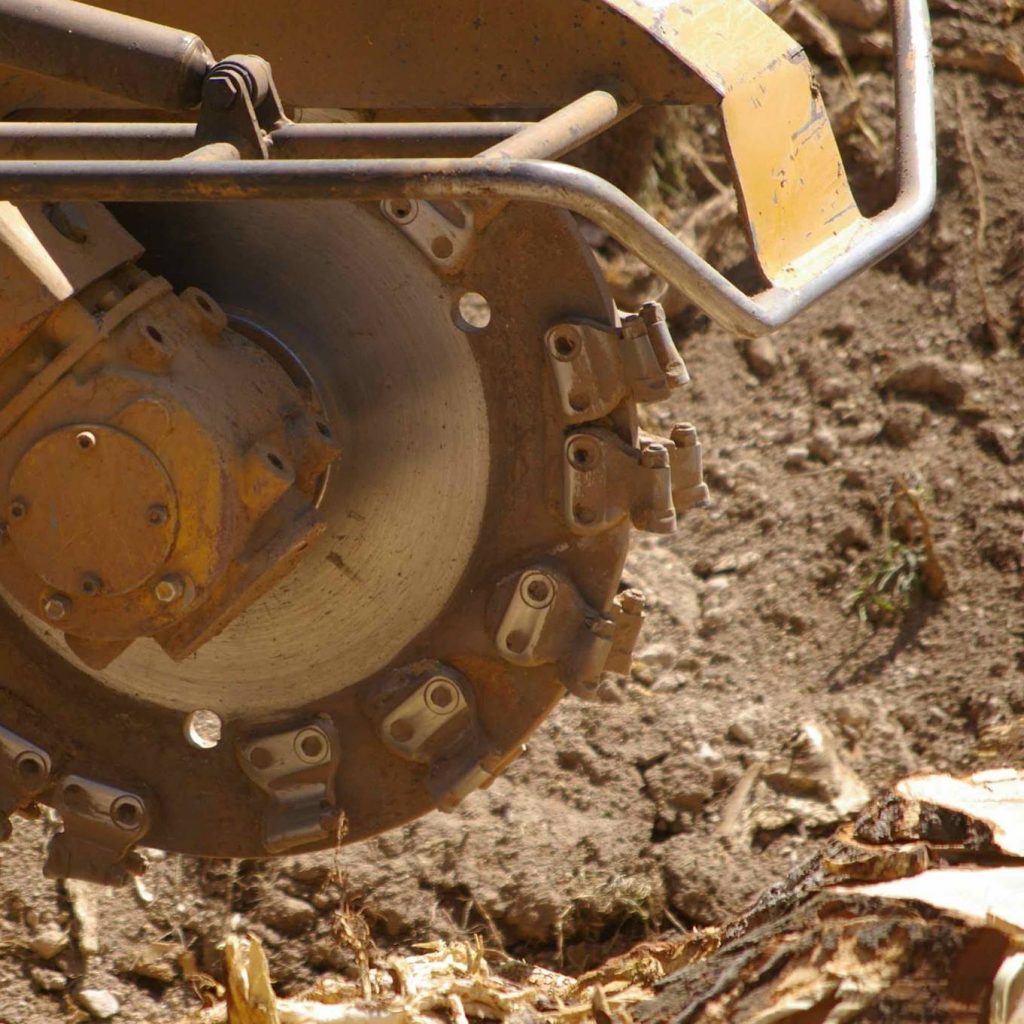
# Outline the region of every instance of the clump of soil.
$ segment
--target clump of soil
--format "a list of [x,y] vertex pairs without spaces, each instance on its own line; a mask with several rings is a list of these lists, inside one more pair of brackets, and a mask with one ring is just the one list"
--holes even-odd
[[[669,296],[693,384],[647,414],[652,429],[692,420],[701,432],[712,505],[689,514],[676,536],[637,536],[624,581],[645,591],[650,611],[631,675],[596,706],[565,700],[507,775],[449,815],[437,814],[378,840],[333,854],[271,863],[203,864],[167,855],[154,863],[143,891],[77,893],[38,876],[45,822],[23,824],[0,852],[0,1021],[48,1021],[81,1005],[81,990],[109,992],[119,1002],[117,1021],[172,1021],[216,988],[223,934],[250,928],[262,939],[281,991],[302,989],[323,972],[356,973],[369,942],[385,947],[480,932],[488,943],[571,972],[583,971],[642,936],[721,922],[808,855],[831,828],[829,814],[796,813],[784,786],[771,791],[782,812],[733,829],[738,788],[772,785],[759,767],[785,761],[808,723],[831,734],[838,758],[872,791],[918,769],[961,772],[1020,758],[1024,619],[1021,610],[1021,536],[1024,529],[1024,357],[1022,351],[1024,96],[1007,44],[1023,42],[1016,8],[980,0],[937,5],[940,203],[930,223],[911,244],[768,340],[742,343]],[[718,183],[729,178],[715,126],[691,111],[667,118],[673,131],[658,141],[647,186],[665,217],[736,279],[752,284],[746,245]],[[838,28],[850,59],[852,78],[810,33],[852,180],[865,209],[879,209],[892,194],[893,101],[874,35]],[[885,574],[893,539],[924,556],[923,523],[946,585],[940,594],[911,564],[903,598],[882,615],[859,615],[857,594]],[[657,290],[659,284],[605,239],[593,234],[623,306]],[[921,516],[893,512],[901,489],[919,501]]]

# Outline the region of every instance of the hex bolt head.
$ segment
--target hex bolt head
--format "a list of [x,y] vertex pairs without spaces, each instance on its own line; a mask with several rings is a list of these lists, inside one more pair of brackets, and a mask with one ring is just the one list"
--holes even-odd
[[184,593],[185,587],[184,580],[179,575],[169,575],[162,578],[154,587],[154,595],[159,602],[166,604],[171,603],[181,598]]
[[681,449],[695,447],[697,443],[697,430],[691,423],[678,423],[672,429],[670,438],[677,448]]
[[668,452],[666,447],[659,443],[650,443],[643,448],[640,455],[640,465],[646,468],[664,468],[669,467],[670,463]]
[[643,321],[649,326],[664,322],[666,319],[663,308],[660,303],[653,301],[649,301],[642,304],[639,311],[639,314]]
[[239,95],[239,89],[235,82],[225,74],[217,73],[209,76],[203,84],[203,99],[211,104],[215,109],[228,110],[234,105]]
[[70,598],[61,594],[53,594],[44,601],[43,610],[45,617],[52,621],[58,621],[64,619],[70,612],[72,605]]

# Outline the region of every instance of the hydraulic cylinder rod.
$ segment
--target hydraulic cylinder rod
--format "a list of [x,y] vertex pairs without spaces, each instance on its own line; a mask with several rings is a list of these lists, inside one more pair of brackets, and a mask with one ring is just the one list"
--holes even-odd
[[0,5],[0,63],[81,85],[164,110],[187,110],[199,105],[203,80],[215,59],[198,35],[69,0],[4,0]]

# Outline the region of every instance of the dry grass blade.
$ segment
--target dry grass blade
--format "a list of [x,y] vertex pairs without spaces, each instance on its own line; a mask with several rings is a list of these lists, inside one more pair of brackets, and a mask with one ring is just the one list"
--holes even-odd
[[277,1000],[270,981],[268,964],[261,944],[255,938],[245,939],[238,936],[228,936],[225,947],[225,960],[227,979],[227,1019],[230,1024],[281,1024],[281,1018],[278,1013]]

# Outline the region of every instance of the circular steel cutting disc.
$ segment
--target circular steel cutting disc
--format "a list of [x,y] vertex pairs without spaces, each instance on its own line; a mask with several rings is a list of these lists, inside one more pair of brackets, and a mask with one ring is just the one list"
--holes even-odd
[[[204,855],[248,856],[329,846],[338,829],[316,826],[306,798],[326,779],[324,811],[345,816],[347,842],[399,825],[485,782],[509,763],[563,691],[554,662],[522,664],[502,656],[495,639],[512,580],[536,565],[568,582],[586,605],[606,613],[618,586],[629,533],[626,522],[582,537],[569,530],[563,508],[563,451],[567,429],[545,352],[546,329],[567,316],[612,323],[615,314],[600,275],[569,214],[541,207],[512,204],[477,237],[461,271],[445,274],[372,204],[314,203],[240,203],[119,207],[114,212],[147,249],[142,264],[180,289],[194,284],[216,298],[236,325],[290,353],[312,381],[342,452],[319,506],[329,528],[291,574],[192,657],[174,663],[150,639],[137,642],[103,671],[88,670],[39,620],[5,612],[0,723],[48,752],[55,778],[80,775],[141,796],[150,822],[143,844]],[[421,682],[453,724],[424,734],[423,703],[401,703]],[[491,313],[488,326],[473,329],[457,311],[466,292],[482,295]],[[636,436],[633,405],[627,402],[611,418],[620,434]],[[220,738],[197,735],[195,711],[220,717]],[[457,680],[454,690],[437,689],[439,677]]]

